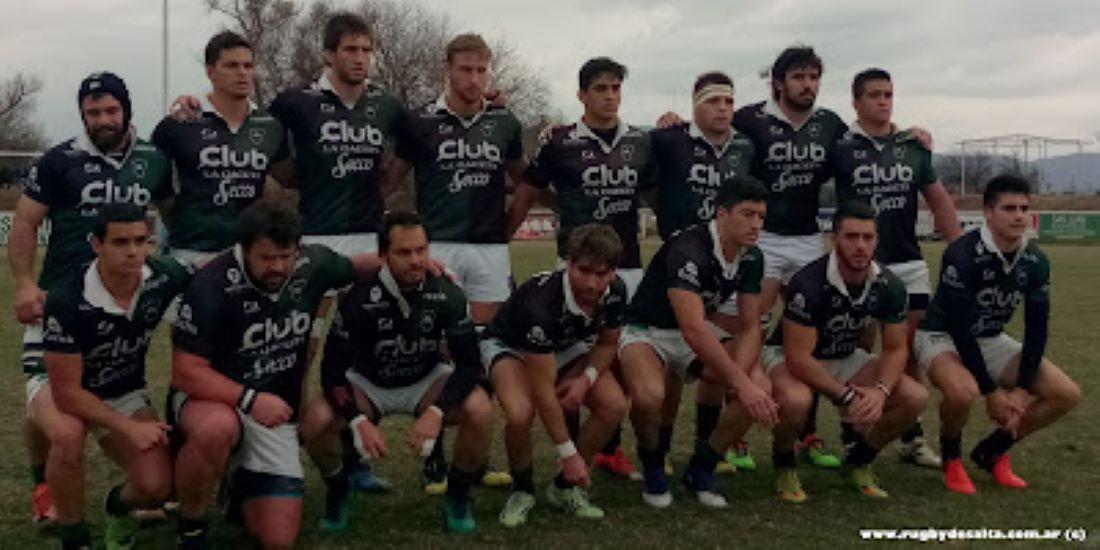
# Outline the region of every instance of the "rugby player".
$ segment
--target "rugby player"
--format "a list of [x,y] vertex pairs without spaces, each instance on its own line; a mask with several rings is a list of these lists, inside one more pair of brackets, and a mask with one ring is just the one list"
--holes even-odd
[[321,245],[299,245],[300,224],[295,208],[271,198],[255,202],[240,215],[238,243],[203,265],[184,294],[172,334],[174,366],[168,407],[174,434],[183,438],[177,457],[175,477],[179,501],[178,520],[180,547],[203,547],[207,529],[206,510],[232,456],[231,494],[242,501],[240,509],[246,529],[264,547],[292,547],[299,531],[304,480],[299,456],[298,423],[306,376],[308,339],[319,302],[327,291],[351,285],[357,273],[378,267],[377,257],[369,254],[346,258]]
[[709,438],[697,441],[694,455],[681,481],[707,507],[725,507],[728,503],[715,487],[713,472],[724,451],[747,431],[754,421],[770,426],[777,422],[778,408],[771,397],[769,383],[757,363],[762,339],[759,322],[738,323],[732,355],[721,344],[715,327],[706,320],[734,293],[738,294],[738,315],[744,319],[759,319],[759,294],[765,259],[755,243],[765,217],[767,192],[761,183],[743,177],[724,182],[715,198],[716,217],[705,225],[691,226],[663,244],[649,265],[635,297],[627,311],[627,325],[619,340],[624,384],[632,401],[630,414],[638,442],[638,454],[643,466],[644,483],[643,500],[651,506],[662,508],[672,504],[665,469],[666,446],[660,440],[660,425],[672,426],[679,397],[668,390],[667,379],[705,378],[734,394]]
[[[84,268],[95,256],[88,239],[100,208],[111,203],[131,203],[143,206],[153,203],[163,207],[173,195],[170,166],[165,156],[149,143],[138,138],[131,124],[131,99],[125,83],[109,71],[90,74],[81,82],[76,98],[84,130],[75,137],[53,147],[38,160],[16,204],[8,248],[14,291],[13,300],[16,320],[25,326],[22,362],[26,381],[27,413],[23,429],[35,485],[32,499],[34,523],[41,524],[54,518],[52,500],[46,480],[48,475],[49,434],[59,414],[49,391],[43,392],[47,380],[43,356],[41,320],[47,293],[61,286],[66,279]],[[34,274],[39,228],[47,218],[51,229],[41,273],[36,281]]]
[[288,154],[283,125],[269,113],[253,105],[249,99],[254,87],[254,67],[252,46],[242,37],[227,30],[215,35],[207,42],[204,52],[206,74],[211,84],[211,91],[200,99],[201,113],[196,120],[183,122],[171,114],[158,124],[152,135],[152,141],[171,159],[178,181],[178,195],[165,221],[168,228],[170,254],[178,260],[200,266],[233,244],[242,210],[263,196],[266,177],[272,167]]
[[168,257],[148,256],[150,229],[145,207],[126,202],[101,206],[90,239],[97,258],[88,268],[50,292],[45,305],[44,358],[49,377],[48,391],[58,406],[49,431],[51,464],[50,486],[54,495],[64,548],[90,547],[88,526],[84,521],[84,444],[87,432],[94,435],[107,456],[124,470],[126,482],[110,489],[107,495],[105,540],[107,548],[131,548],[138,523],[128,515],[134,508],[160,508],[172,490],[172,465],[168,447],[168,425],[158,421],[145,377],[145,360],[151,338],[170,302],[190,283],[191,271]]
[[[696,224],[709,222],[715,215],[714,197],[722,183],[735,177],[749,175],[755,152],[752,141],[731,127],[734,108],[734,83],[725,73],[709,72],[698,76],[693,86],[693,121],[652,131],[653,152],[658,168],[656,215],[659,234],[665,242],[676,232]],[[696,436],[704,440],[708,438],[720,414],[724,393],[721,387],[700,379],[697,388]],[[728,452],[716,471],[755,470],[755,462],[743,444]],[[722,305],[714,317],[718,324],[728,327],[737,311],[735,300]],[[662,426],[662,441],[671,441],[672,426]],[[677,393],[675,388],[668,388],[670,392]]]
[[[621,121],[618,114],[622,96],[622,84],[627,76],[627,68],[610,58],[600,57],[585,61],[579,72],[577,97],[585,107],[582,118],[573,124],[551,127],[540,138],[541,143],[522,183],[518,186],[509,217],[509,230],[513,231],[519,227],[540,189],[552,186],[557,197],[560,221],[557,242],[559,264],[564,262],[570,232],[580,225],[593,222],[607,224],[617,232],[624,247],[616,273],[627,285],[628,295],[633,295],[642,277],[641,256],[638,235],[637,195],[640,190],[651,185],[655,176],[655,164],[650,133]],[[625,476],[637,476],[637,471],[619,448],[619,436],[617,431],[605,450],[596,457],[597,466]]]
[[[936,228],[946,241],[952,242],[961,231],[954,204],[942,183],[938,180],[931,161],[931,154],[910,131],[901,131],[891,122],[894,92],[890,74],[882,69],[868,69],[856,75],[852,83],[853,105],[857,115],[857,120],[829,151],[829,163],[835,178],[837,202],[858,201],[869,204],[877,210],[878,245],[875,252],[875,260],[887,268],[905,284],[908,295],[907,327],[910,341],[928,306],[931,291],[927,266],[922,257],[916,234],[918,192],[924,197],[933,214]],[[938,469],[941,465],[940,457],[925,443],[922,425],[918,422],[901,436],[900,456],[907,462]],[[924,380],[911,353],[907,365],[907,372],[916,379]]]
[[[876,212],[871,206],[857,202],[841,203],[833,217],[834,249],[797,272],[787,286],[782,324],[783,344],[781,351],[770,347],[761,357],[768,371],[781,412],[781,421],[774,431],[773,458],[777,472],[776,487],[781,500],[800,503],[806,499],[796,472],[793,445],[812,405],[814,393],[829,397],[840,409],[845,450],[844,462],[850,482],[865,496],[881,498],[888,497],[869,468],[880,449],[910,427],[927,402],[927,392],[921,384],[903,372],[907,356],[906,319],[907,294],[903,282],[873,259],[877,243]],[[861,334],[874,321],[881,327],[882,347],[877,357],[858,346]]]
[[[429,454],[435,446],[444,423],[459,425],[442,508],[447,532],[466,534],[476,530],[469,497],[470,486],[477,481],[489,447],[493,410],[489,396],[477,383],[481,366],[477,338],[463,293],[446,276],[428,274],[429,235],[419,215],[398,211],[387,214],[378,240],[383,266],[362,276],[342,299],[329,335],[322,363],[322,382],[327,400],[312,401],[303,421],[303,436],[327,484],[326,513],[320,525],[325,532],[343,531],[347,524],[347,478],[342,469],[340,432],[350,426],[353,446],[364,459],[384,459],[391,454],[378,425],[383,416],[410,415],[416,418],[407,440],[414,457]],[[453,363],[444,360],[444,345]]]
[[[588,468],[594,457],[616,429],[629,408],[624,393],[611,370],[618,347],[618,336],[627,300],[626,285],[615,274],[622,250],[621,240],[610,227],[600,224],[587,224],[571,230],[565,268],[535,275],[513,293],[498,313],[481,344],[483,361],[506,417],[505,440],[513,482],[512,493],[498,517],[502,525],[513,528],[525,522],[536,501],[533,477],[531,431],[536,412],[556,447],[561,468],[545,495],[551,504],[580,518],[601,519],[605,512],[591,504],[583,491],[590,483]],[[582,405],[590,410],[586,422],[575,434],[568,425],[566,416],[578,416]]]
[[[941,390],[940,415],[944,482],[949,490],[967,495],[976,491],[961,460],[962,430],[968,419],[971,405],[980,396],[984,396],[987,414],[997,427],[976,445],[969,456],[979,468],[989,471],[998,485],[1022,490],[1028,484],[1011,470],[1008,451],[1019,440],[1053,423],[1076,406],[1081,394],[1079,387],[1058,367],[1043,356],[1047,341],[1050,306],[1050,264],[1045,254],[1025,235],[1029,224],[1030,184],[1018,175],[1001,175],[989,180],[983,193],[985,225],[960,237],[944,250],[938,288],[914,339],[915,353],[922,368],[927,369],[931,382]],[[1021,304],[1025,307],[1023,344],[1005,333],[1004,328]]]

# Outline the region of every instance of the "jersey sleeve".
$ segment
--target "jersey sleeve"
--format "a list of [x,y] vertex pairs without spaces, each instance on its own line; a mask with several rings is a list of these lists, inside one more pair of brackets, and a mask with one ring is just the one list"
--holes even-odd
[[741,260],[742,264],[740,268],[744,270],[740,287],[737,292],[747,294],[760,294],[762,289],[762,283],[764,267],[764,258],[762,252],[758,249],[754,249]]
[[905,322],[907,318],[908,304],[908,293],[903,283],[893,274],[887,276],[884,283],[883,294],[875,317],[885,324],[895,324]]
[[974,324],[976,303],[974,296],[974,284],[969,262],[966,257],[965,247],[957,240],[958,245],[950,246],[944,251],[937,293],[943,293],[943,302],[945,309],[946,328],[964,365],[974,378],[982,394],[987,395],[997,388],[987,370],[985,362],[976,338],[971,329]]
[[272,101],[268,107],[269,114],[286,127],[290,127],[293,117],[293,102],[290,90],[285,90],[277,95]]
[[540,189],[545,189],[553,182],[551,173],[554,155],[554,145],[552,141],[552,126],[543,129],[538,138],[538,145],[529,164],[524,176],[524,181]]
[[67,296],[68,292],[62,291],[60,292],[51,292],[47,298],[44,313],[45,320],[43,334],[43,349],[48,352],[72,354],[81,353],[77,338],[79,323],[74,319],[73,310],[77,305],[76,301]]
[[464,295],[454,286],[447,290],[445,334],[449,353],[455,365],[455,369],[447,379],[435,404],[445,413],[461,405],[475,386],[479,377],[481,362],[478,339],[469,311],[468,303]]
[[628,301],[628,292],[625,284],[621,279],[617,278],[611,284],[609,295],[605,300],[604,328],[616,329],[624,325]]
[[920,155],[919,179],[917,181],[918,187],[922,188],[939,180],[932,161],[932,153],[921,146]]
[[194,276],[195,272],[194,266],[189,263],[184,264],[169,256],[160,255],[150,256],[150,262],[155,264],[155,269],[164,273],[168,278],[168,284],[172,298],[186,290]]
[[176,123],[170,117],[166,117],[158,123],[150,137],[151,142],[161,151],[170,158],[174,156],[174,140],[172,139],[173,127]]
[[401,118],[403,123],[398,126],[396,134],[394,154],[398,157],[411,164],[415,164],[420,157],[419,153],[421,146],[417,133],[417,118],[412,111],[405,110]]
[[1036,250],[1039,260],[1031,271],[1024,307],[1024,338],[1016,386],[1030,390],[1039,370],[1047,341],[1050,309],[1049,289],[1050,283],[1050,266],[1046,256]]
[[751,111],[751,106],[746,106],[735,111],[732,121],[733,128],[739,133],[748,134],[750,126],[750,121],[753,115]]
[[821,299],[822,291],[819,283],[815,288],[811,277],[801,277],[797,274],[789,282],[785,297],[784,318],[800,325],[815,328],[819,325],[821,314]]
[[220,310],[225,300],[219,287],[198,281],[197,284],[192,284],[182,296],[176,320],[172,329],[172,342],[174,347],[212,361],[219,355],[219,336],[222,316]]
[[328,289],[341,289],[355,282],[357,275],[351,259],[336,252],[325,246],[317,246],[320,265],[319,270],[325,277],[324,287]]
[[52,207],[56,203],[59,189],[63,185],[61,176],[57,172],[57,159],[52,151],[41,157],[37,163],[32,167],[23,188],[23,193],[28,197],[39,203]]
[[509,118],[511,129],[508,138],[507,146],[505,150],[505,160],[510,161],[521,160],[524,155],[522,133],[522,125],[514,115],[510,115]]
[[670,246],[663,266],[667,273],[668,289],[677,289],[686,290],[698,294],[702,294],[702,283],[706,274],[702,271],[708,268],[705,256],[693,247],[691,241],[682,238],[674,245]]
[[655,188],[658,184],[659,166],[656,150],[656,145],[653,137],[653,133],[647,133],[646,137],[649,146],[645,161],[640,174],[638,185],[639,189],[643,191]]
[[170,160],[165,153],[154,145],[156,158],[163,167],[159,178],[155,183],[155,188],[152,194],[152,200],[155,202],[163,201],[171,198],[177,193],[173,181],[173,168]]

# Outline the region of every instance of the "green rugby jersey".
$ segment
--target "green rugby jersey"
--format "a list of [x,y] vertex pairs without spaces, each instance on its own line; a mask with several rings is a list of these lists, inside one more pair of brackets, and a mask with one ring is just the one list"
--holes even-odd
[[369,82],[364,92],[354,104],[345,104],[336,93],[327,73],[310,86],[286,90],[279,94],[270,105],[269,112],[289,130],[300,197],[299,204],[304,235],[339,235],[359,233],[377,233],[381,228],[384,200],[379,189],[385,151],[391,147],[404,113],[403,107],[398,99]]
[[832,111],[816,107],[803,125],[795,128],[775,102],[770,100],[741,108],[734,114],[733,127],[750,138],[756,149],[753,165],[753,175],[767,186],[770,192],[764,230],[781,235],[808,235],[820,232],[817,222],[820,188],[830,177],[827,161],[828,150],[847,129],[846,124]]
[[47,217],[51,225],[44,263],[39,278],[39,286],[48,292],[79,271],[96,257],[89,243],[89,237],[100,208],[110,203],[132,203],[141,206],[171,197],[173,193],[171,168],[165,155],[150,143],[136,138],[136,134],[131,130],[129,148],[120,156],[107,155],[99,151],[84,132],[52,148],[43,155],[32,169],[23,190],[27,197],[48,207]]
[[205,99],[201,118],[193,122],[178,122],[169,117],[162,120],[153,132],[152,140],[172,159],[179,182],[178,196],[166,222],[169,232],[169,244],[172,248],[208,252],[221,251],[233,245],[237,236],[237,221],[242,211],[263,196],[265,180],[269,167],[287,156],[284,126],[265,110],[253,108],[240,128],[233,130]]
[[411,164],[415,172],[416,204],[433,241],[468,243],[506,243],[506,166],[508,162],[523,159],[522,128],[517,118],[505,108],[486,104],[483,110],[470,118],[460,117],[448,108],[443,96],[436,101],[407,114],[404,126],[398,135],[396,155]]
[[836,143],[829,151],[829,164],[835,178],[838,203],[849,201],[863,202],[874,207],[877,212],[878,244],[875,258],[886,265],[923,259],[916,236],[916,226],[918,206],[918,193],[926,186],[938,180],[932,164],[931,153],[909,132],[894,132],[882,138],[871,137],[856,123]]

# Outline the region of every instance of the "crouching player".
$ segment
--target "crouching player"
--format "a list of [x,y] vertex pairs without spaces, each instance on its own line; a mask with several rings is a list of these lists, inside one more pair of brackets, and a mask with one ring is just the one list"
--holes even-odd
[[[489,328],[481,346],[483,360],[506,417],[505,440],[514,489],[500,514],[500,522],[509,528],[523,524],[535,504],[532,459],[531,429],[537,412],[557,449],[561,469],[546,492],[549,503],[580,518],[601,519],[605,512],[591,504],[583,491],[590,483],[588,467],[624,417],[629,405],[611,369],[616,357],[620,327],[627,298],[627,287],[615,273],[623,247],[615,231],[607,225],[589,224],[573,229],[566,248],[566,268],[533,276],[507,300]],[[584,424],[574,433],[567,418],[577,416],[582,405],[591,411]]]
[[[488,450],[493,411],[488,394],[477,385],[481,364],[476,334],[465,297],[456,285],[442,275],[429,275],[428,234],[418,215],[408,212],[392,212],[386,216],[378,240],[383,266],[359,279],[342,299],[329,334],[322,363],[322,383],[326,398],[312,401],[303,422],[303,439],[327,483],[326,512],[321,529],[330,532],[343,530],[347,523],[348,469],[343,466],[340,433],[349,425],[354,448],[362,459],[388,458],[390,450],[377,424],[385,415],[402,414],[416,417],[407,441],[414,457],[430,454],[445,422],[459,426],[443,504],[445,530],[463,534],[476,530],[469,499],[470,486],[477,481]],[[443,344],[454,364],[445,362]]]
[[[974,399],[984,395],[988,416],[998,425],[992,433],[976,445],[970,456],[977,466],[991,472],[999,486],[1024,489],[1027,483],[1012,472],[1007,452],[1016,441],[1052,423],[1075,407],[1080,398],[1080,389],[1062,370],[1043,357],[1048,332],[1050,266],[1045,254],[1026,238],[1030,190],[1027,181],[1015,175],[996,176],[986,186],[983,197],[986,225],[957,239],[943,253],[939,286],[926,317],[915,336],[914,347],[918,362],[941,392],[940,415],[944,482],[949,490],[968,495],[976,491],[961,461],[961,434]],[[1021,303],[1025,305],[1023,345],[1008,335],[1003,329]]]
[[44,358],[50,381],[42,393],[57,404],[56,411],[43,423],[51,442],[47,473],[61,528],[64,548],[90,547],[88,528],[83,521],[84,489],[84,446],[86,433],[92,432],[108,457],[124,469],[126,482],[109,490],[106,501],[107,525],[105,536],[106,548],[130,548],[137,525],[128,515],[133,508],[159,508],[172,491],[172,466],[168,448],[168,426],[158,420],[145,379],[145,359],[151,339],[169,303],[184,290],[191,278],[191,271],[169,258],[148,256],[150,228],[144,207],[120,203],[102,207],[93,227],[91,241],[96,257],[89,267],[49,294],[45,307]]
[[[852,202],[841,204],[833,218],[835,249],[795,273],[787,288],[782,328],[783,340],[782,354],[763,354],[781,411],[781,422],[774,432],[773,457],[777,471],[777,489],[782,500],[802,503],[806,498],[795,471],[794,444],[817,392],[833,401],[841,410],[842,436],[846,450],[844,464],[852,483],[866,496],[884,498],[889,494],[880,488],[869,467],[881,449],[910,427],[927,402],[927,393],[922,385],[904,373],[907,356],[907,293],[903,282],[872,259],[877,245],[876,212],[870,205]],[[875,320],[881,325],[882,347],[877,357],[859,347],[859,338],[864,329]]]

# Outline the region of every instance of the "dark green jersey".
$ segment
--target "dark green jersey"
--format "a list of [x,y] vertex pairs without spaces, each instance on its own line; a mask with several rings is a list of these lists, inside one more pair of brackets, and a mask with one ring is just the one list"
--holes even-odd
[[241,385],[277,395],[292,407],[297,415],[301,398],[302,382],[308,367],[306,363],[307,348],[315,314],[322,298],[327,291],[345,287],[355,280],[355,272],[351,260],[321,245],[303,245],[291,274],[281,289],[274,293],[268,293],[253,284],[247,273],[241,248],[236,246],[217,256],[198,271],[192,284],[184,294],[172,335],[175,347],[209,360],[212,368]]
[[150,143],[137,139],[131,131],[131,146],[122,156],[111,156],[101,153],[84,133],[52,148],[43,155],[32,169],[23,191],[26,196],[48,207],[48,218],[51,230],[39,282],[40,288],[50,291],[94,259],[94,253],[89,243],[89,236],[101,206],[112,203],[133,203],[141,206],[170,197],[173,192],[170,167],[166,156]]
[[506,192],[506,164],[523,158],[521,123],[508,109],[488,105],[470,119],[452,113],[441,96],[436,102],[407,114],[404,126],[398,136],[396,154],[414,167],[417,207],[433,240],[466,243],[507,243],[505,202]]
[[669,289],[683,289],[699,295],[703,302],[707,316],[713,313],[734,293],[760,294],[763,275],[764,260],[762,252],[755,246],[744,248],[732,263],[725,260],[718,238],[716,222],[712,220],[706,224],[694,225],[676,234],[662,245],[647,267],[642,280],[627,310],[627,322],[665,329],[675,329],[679,326],[668,295]]
[[193,274],[191,270],[166,257],[150,256],[142,273],[143,280],[128,310],[122,310],[105,287],[94,262],[81,276],[70,278],[67,283],[49,294],[45,309],[44,349],[48,352],[80,355],[82,360],[82,387],[103,399],[113,399],[145,387],[146,357],[150,341],[166,309],[175,297],[185,289]]
[[339,235],[357,233],[378,233],[385,204],[379,188],[383,167],[384,154],[392,144],[404,110],[399,100],[370,83],[354,105],[346,105],[335,92],[327,74],[310,86],[291,89],[280,93],[269,107],[270,112],[289,130],[300,197],[299,201],[304,235]]
[[667,240],[675,232],[695,224],[707,222],[715,216],[714,200],[721,185],[732,178],[749,175],[755,152],[752,142],[745,136],[735,131],[723,145],[716,146],[709,142],[695,124],[684,124],[652,131],[653,151],[658,171],[657,226],[662,239]]
[[875,320],[887,325],[906,322],[908,296],[904,284],[887,269],[872,263],[871,274],[860,288],[850,288],[841,277],[834,252],[806,265],[791,278],[786,288],[784,319],[816,330],[817,338],[813,356],[818,359],[839,359],[851,355],[858,346],[862,331]]
[[576,227],[592,222],[607,224],[615,230],[623,244],[623,251],[618,268],[641,268],[641,260],[638,236],[637,192],[651,185],[656,174],[650,133],[621,122],[611,142],[606,142],[582,121],[572,124],[550,128],[540,138],[540,146],[526,173],[525,181],[540,188],[553,187],[558,203],[560,226],[558,233],[558,255],[564,257],[570,231]]
[[169,243],[172,248],[210,252],[223,250],[233,245],[237,236],[237,221],[242,211],[262,196],[267,173],[271,165],[283,159],[287,153],[284,126],[264,110],[253,108],[240,128],[232,130],[224,119],[207,103],[198,121],[185,123],[166,118],[159,123],[152,136],[153,140],[172,160],[179,183],[178,197],[166,222],[169,230]]
[[931,162],[931,153],[908,132],[895,132],[882,138],[869,137],[857,124],[844,134],[829,151],[829,163],[835,179],[838,204],[847,201],[857,201],[869,204],[876,209],[879,242],[876,251],[876,259],[885,265],[922,259],[916,233],[918,194],[926,186],[938,180]]
[[802,126],[795,128],[773,100],[747,106],[737,111],[733,121],[734,128],[749,137],[756,149],[753,165],[753,175],[770,189],[764,230],[781,235],[807,235],[818,233],[817,215],[819,208],[819,195],[821,187],[830,177],[827,161],[828,150],[847,129],[846,124],[831,110],[816,108]]

